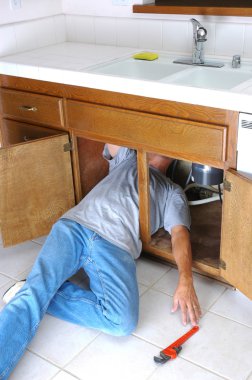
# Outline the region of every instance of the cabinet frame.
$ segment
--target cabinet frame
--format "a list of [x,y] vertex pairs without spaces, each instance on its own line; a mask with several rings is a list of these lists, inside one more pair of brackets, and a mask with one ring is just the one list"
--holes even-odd
[[[146,98],[139,96],[116,93],[109,91],[91,89],[68,85],[59,84],[29,79],[0,75],[0,86],[11,90],[28,91],[37,94],[54,96],[62,98],[63,102],[65,126],[68,130],[70,135],[73,149],[71,153],[73,168],[75,193],[77,201],[81,200],[82,194],[79,164],[80,158],[78,155],[78,138],[85,138],[97,141],[109,142],[120,145],[124,143],[128,146],[137,149],[138,153],[139,178],[140,194],[140,226],[143,242],[143,246],[148,248],[150,241],[150,232],[149,220],[146,211],[148,211],[148,182],[146,154],[151,145],[139,143],[129,139],[126,141],[120,134],[115,136],[107,135],[106,132],[101,135],[99,131],[95,133],[75,126],[73,122],[69,122],[69,115],[67,111],[67,102],[84,102],[89,109],[109,110],[117,113],[134,115],[145,114],[150,118],[155,118],[159,120],[168,119],[179,119],[183,125],[189,119],[190,123],[205,126],[207,124],[210,128],[225,131],[226,146],[223,149],[224,154],[216,160],[207,161],[214,166],[223,168],[226,172],[231,169],[236,169],[236,154],[238,119],[238,112],[223,110],[215,108],[187,104],[157,99]],[[195,266],[197,270],[207,273],[214,277],[221,273],[225,279],[225,269],[215,270],[201,266],[196,263]],[[153,254],[160,258],[165,258],[169,261],[173,261],[172,255],[157,251]],[[169,155],[169,152],[164,149],[158,150],[155,145],[152,150]],[[182,158],[190,159],[190,154],[184,157],[182,152],[180,157],[177,157],[177,151],[173,155],[175,158]],[[229,264],[227,257],[221,259],[226,262],[226,269]],[[195,160],[202,163],[202,156]],[[246,293],[252,298],[252,290]],[[236,282],[232,284],[236,287]]]

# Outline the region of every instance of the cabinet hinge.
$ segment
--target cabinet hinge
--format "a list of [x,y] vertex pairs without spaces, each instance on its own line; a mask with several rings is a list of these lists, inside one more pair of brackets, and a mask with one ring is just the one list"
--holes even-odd
[[220,259],[219,266],[221,269],[226,270],[226,262],[224,260]]
[[69,142],[65,144],[64,145],[64,152],[72,151],[73,149],[73,145],[71,140],[70,142]]
[[230,192],[232,188],[232,186],[231,182],[225,179],[224,178],[223,185],[224,190],[229,191]]

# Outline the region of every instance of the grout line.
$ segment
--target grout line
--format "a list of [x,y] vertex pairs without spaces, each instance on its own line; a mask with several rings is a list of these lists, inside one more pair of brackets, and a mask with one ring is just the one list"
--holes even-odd
[[206,371],[219,377],[224,380],[230,380],[230,378],[224,376],[219,374],[219,373],[216,372],[205,367],[204,367],[201,365],[188,359],[187,359],[181,355],[181,359],[186,361],[187,362],[196,366]]
[[40,358],[44,360],[50,364],[54,366],[60,370],[63,370],[63,366],[62,368],[61,366],[50,359],[46,357],[41,354],[38,353],[27,347],[26,350],[27,351]]
[[213,301],[211,305],[206,309],[209,311],[210,311],[210,310],[219,300],[224,294],[224,293],[229,289],[225,288],[224,289],[220,295],[214,300],[216,301]]
[[50,380],[51,380],[55,379],[58,374],[63,371],[63,372],[68,374],[72,376],[74,378],[78,380],[82,380],[81,379],[72,373],[66,370],[61,370],[55,374]]
[[208,311],[211,313],[218,316],[230,321],[237,323],[242,326],[252,329],[252,326],[246,325],[245,323],[229,318],[231,317],[224,316],[213,311]]
[[158,366],[157,366],[150,375],[150,376],[147,377],[146,380],[151,380],[152,377],[158,369]]
[[41,354],[36,352],[29,348],[27,348],[27,352],[28,351],[35,355],[39,357],[63,371],[69,371],[64,368],[68,365],[82,352],[100,335],[101,335],[101,332],[99,332],[95,337],[94,339],[93,339],[83,348],[67,362],[63,365],[62,366],[58,364],[49,358]]
[[252,375],[252,370],[251,372],[246,380],[250,380],[250,376]]
[[93,343],[99,336],[103,334],[101,331],[98,331],[98,333],[86,346],[82,349],[68,362],[64,365],[63,369],[66,371],[68,370],[64,369],[79,355]]

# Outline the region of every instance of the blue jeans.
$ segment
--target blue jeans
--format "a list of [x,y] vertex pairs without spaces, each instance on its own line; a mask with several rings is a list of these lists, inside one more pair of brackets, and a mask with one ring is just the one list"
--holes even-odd
[[[130,334],[136,326],[138,319],[139,298],[136,277],[136,268],[134,260],[129,253],[117,247],[90,230],[71,220],[60,219],[53,227],[23,287],[3,310],[0,315],[0,380],[6,380],[22,355],[37,329],[42,318],[46,312],[54,316],[79,325],[100,330],[107,333],[119,336]],[[77,272],[82,267],[90,278],[90,290],[86,290],[66,280]]]

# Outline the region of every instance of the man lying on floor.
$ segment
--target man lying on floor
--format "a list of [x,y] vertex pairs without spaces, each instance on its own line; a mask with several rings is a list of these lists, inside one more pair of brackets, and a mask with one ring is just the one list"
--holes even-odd
[[[109,174],[76,206],[71,209],[56,222],[46,240],[27,280],[16,284],[6,292],[4,298],[7,304],[0,314],[0,379],[6,380],[18,362],[36,331],[42,318],[46,312],[56,317],[85,327],[98,329],[106,333],[118,336],[130,334],[136,327],[138,321],[139,299],[135,261],[140,255],[142,246],[140,241],[137,166],[136,151],[127,148],[108,144],[104,148],[103,156],[109,163]],[[191,265],[191,250],[189,230],[190,226],[190,216],[186,198],[181,188],[169,180],[165,174],[172,160],[171,158],[149,153],[151,229],[153,233],[163,226],[171,235],[173,253],[179,270],[179,281],[174,295],[172,312],[180,307],[182,314],[182,320],[185,325],[189,316],[192,325],[197,325],[201,312],[193,284]],[[90,290],[85,290],[66,280],[82,268],[87,273],[90,283]]]

